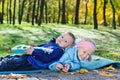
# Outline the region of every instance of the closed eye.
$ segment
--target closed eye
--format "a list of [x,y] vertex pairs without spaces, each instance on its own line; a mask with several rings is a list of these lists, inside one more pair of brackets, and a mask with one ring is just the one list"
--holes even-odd
[[86,51],[83,51],[83,53],[86,53]]

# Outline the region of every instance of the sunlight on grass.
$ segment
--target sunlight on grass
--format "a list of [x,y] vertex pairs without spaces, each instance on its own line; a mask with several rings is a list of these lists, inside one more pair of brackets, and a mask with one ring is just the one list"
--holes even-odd
[[11,48],[15,46],[20,44],[24,44],[28,45],[27,41],[28,42],[30,40],[34,41],[37,44],[41,44],[47,42],[52,38],[54,37],[54,38],[58,37],[61,33],[66,32],[73,32],[77,38],[90,38],[94,40],[96,44],[97,48],[97,49],[94,54],[103,57],[108,58],[114,60],[120,61],[120,29],[116,30],[111,29],[111,27],[107,27],[99,26],[100,29],[99,30],[95,30],[93,29],[93,25],[74,25],[66,24],[68,25],[56,24],[43,24],[40,26],[37,25],[33,26],[31,24],[25,23],[24,24],[18,25],[19,24],[12,26],[14,25],[4,24],[0,24],[0,55],[3,56],[8,55],[6,54],[11,54]]

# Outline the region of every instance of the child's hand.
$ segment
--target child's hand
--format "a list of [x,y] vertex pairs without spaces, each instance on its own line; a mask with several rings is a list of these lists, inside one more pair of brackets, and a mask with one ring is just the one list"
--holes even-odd
[[63,72],[68,72],[70,67],[70,65],[69,64],[65,64],[65,65],[62,69]]
[[28,44],[33,47],[35,46],[34,42],[32,41],[28,41]]
[[59,63],[58,63],[55,68],[57,70],[61,70],[63,67],[63,65]]
[[27,54],[31,55],[34,49],[30,47],[31,48],[25,48],[26,52],[26,54]]

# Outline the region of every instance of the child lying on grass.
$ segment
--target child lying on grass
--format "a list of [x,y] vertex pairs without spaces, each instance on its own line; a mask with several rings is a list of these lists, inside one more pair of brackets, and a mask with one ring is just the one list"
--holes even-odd
[[55,62],[53,63],[48,67],[52,70],[62,70],[64,72],[72,71],[77,70],[81,68],[82,62],[84,62],[84,60],[86,60],[90,58],[91,54],[95,51],[96,47],[94,43],[90,40],[88,39],[84,39],[86,40],[82,40],[76,45],[78,46],[75,45],[74,47],[70,48],[66,51],[65,52],[63,56],[62,56],[58,62]]
[[42,45],[37,46],[40,47],[42,47],[47,48],[53,51],[51,52],[50,53],[43,50],[36,49],[26,48],[26,54],[20,56],[16,55],[13,56],[9,55],[8,55],[4,57],[0,57],[0,71],[4,71],[19,70],[24,70],[39,69],[48,69],[48,66],[52,63],[59,60],[59,59],[63,54],[64,50],[62,49],[65,49],[67,47],[71,47],[73,44],[75,39],[74,35],[70,32],[66,32],[68,33],[64,33],[61,35],[56,39],[51,39],[49,42]]

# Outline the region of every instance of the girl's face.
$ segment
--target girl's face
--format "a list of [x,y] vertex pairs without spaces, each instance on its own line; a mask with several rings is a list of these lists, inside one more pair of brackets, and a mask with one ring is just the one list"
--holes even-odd
[[65,33],[61,35],[56,39],[56,43],[60,46],[64,48],[71,46],[73,43],[73,38],[67,33]]
[[81,61],[82,60],[88,59],[93,52],[92,51],[92,50],[86,47],[80,47],[79,46],[78,51],[77,55],[78,53],[78,57]]

